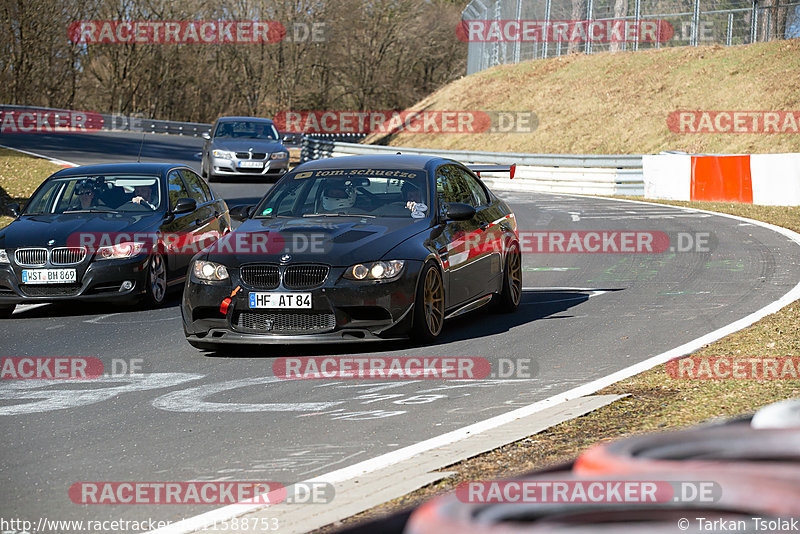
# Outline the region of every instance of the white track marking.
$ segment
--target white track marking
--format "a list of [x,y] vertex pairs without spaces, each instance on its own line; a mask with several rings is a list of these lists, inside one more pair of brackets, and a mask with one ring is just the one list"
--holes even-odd
[[57,165],[68,167],[78,167],[79,165],[68,161],[52,158],[48,156],[7,146],[3,145],[0,145],[0,148],[4,148],[22,153],[40,158],[45,159]]
[[250,386],[271,384],[284,381],[277,377],[269,376],[263,377],[233,380],[225,382],[194,387],[160,396],[152,402],[154,407],[175,412],[203,413],[210,412],[247,413],[254,412],[315,412],[329,409],[346,403],[342,401],[320,402],[270,403],[251,404],[207,402],[205,398],[221,392]]
[[[130,375],[115,377],[102,377],[89,380],[85,379],[25,380],[12,381],[4,380],[0,385],[0,401],[36,401],[26,403],[0,406],[0,415],[19,415],[80,407],[110,399],[120,394],[170,387],[201,378],[205,375],[182,373],[152,373],[154,374]],[[79,384],[88,386],[86,389],[62,389],[66,384],[71,385]],[[110,387],[96,388],[96,384],[110,384]],[[48,386],[55,386],[56,389],[47,390]]]

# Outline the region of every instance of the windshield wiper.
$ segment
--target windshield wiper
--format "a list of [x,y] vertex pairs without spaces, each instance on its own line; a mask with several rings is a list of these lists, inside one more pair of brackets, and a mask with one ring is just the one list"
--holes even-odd
[[302,216],[303,218],[312,217],[317,217],[321,216],[324,217],[357,217],[376,218],[376,215],[362,214],[335,213],[313,213],[311,214],[305,214]]
[[88,209],[80,209],[76,210],[67,210],[61,213],[67,214],[65,213],[116,213],[115,211],[111,210]]

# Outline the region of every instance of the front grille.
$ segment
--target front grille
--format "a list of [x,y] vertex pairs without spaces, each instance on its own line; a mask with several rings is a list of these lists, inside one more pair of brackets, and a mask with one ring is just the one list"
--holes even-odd
[[255,264],[253,265],[245,265],[240,268],[240,275],[243,282],[248,286],[259,289],[274,289],[278,287],[279,283],[279,269],[277,265],[264,264],[262,265]]
[[322,265],[294,265],[286,268],[284,274],[284,286],[290,289],[311,289],[322,285],[329,271],[329,267]]
[[44,266],[47,261],[47,249],[41,248],[24,248],[15,250],[15,260],[18,265],[23,266]]
[[247,159],[262,160],[266,158],[267,154],[265,153],[257,153],[255,152],[251,154],[248,152],[236,152],[236,159]]
[[77,247],[59,247],[61,248],[56,248],[51,251],[51,263],[54,265],[66,265],[77,264],[83,261],[86,256],[86,249]]
[[[247,311],[249,312],[239,312],[235,324],[238,329],[253,332],[265,333],[296,334],[321,333],[333,330],[336,325],[335,315],[330,313],[296,313]],[[268,322],[271,322],[271,328],[268,328]]]
[[20,289],[23,295],[31,297],[47,297],[70,296],[77,295],[81,286],[80,284],[61,284],[57,285],[21,285]]

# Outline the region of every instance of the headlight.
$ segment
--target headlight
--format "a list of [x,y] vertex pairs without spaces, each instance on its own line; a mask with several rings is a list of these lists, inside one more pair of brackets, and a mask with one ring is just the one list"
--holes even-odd
[[193,274],[198,279],[208,281],[220,281],[228,279],[229,275],[225,266],[214,262],[198,260],[193,263]]
[[381,261],[358,264],[348,268],[344,274],[345,278],[353,280],[388,280],[397,277],[401,272],[404,265],[404,261],[398,260],[392,260],[390,261]]
[[99,247],[95,258],[99,260],[118,259],[129,258],[137,255],[141,253],[146,243],[136,242],[123,242],[118,244],[110,246]]
[[7,251],[4,249],[0,249],[0,264],[10,263]]
[[289,153],[287,152],[276,152],[271,154],[270,159],[285,159],[289,157]]
[[222,150],[213,150],[212,153],[214,157],[226,159],[233,159],[235,156],[234,152]]

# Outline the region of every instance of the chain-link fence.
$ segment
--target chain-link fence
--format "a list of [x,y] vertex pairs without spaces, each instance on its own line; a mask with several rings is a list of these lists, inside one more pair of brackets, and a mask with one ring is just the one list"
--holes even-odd
[[457,30],[460,39],[468,42],[467,75],[496,65],[557,56],[573,52],[594,53],[604,51],[619,51],[678,46],[713,44],[733,45],[800,37],[800,2],[782,3],[777,0],[472,0],[463,12],[461,25]]

